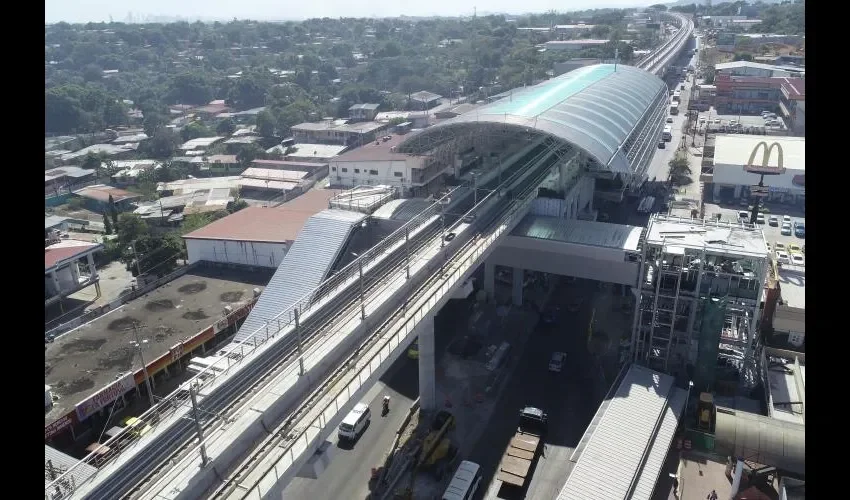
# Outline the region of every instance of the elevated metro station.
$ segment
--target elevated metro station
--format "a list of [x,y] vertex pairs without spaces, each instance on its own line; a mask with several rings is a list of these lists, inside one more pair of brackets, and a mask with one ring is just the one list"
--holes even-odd
[[[266,498],[302,469],[352,405],[417,336],[419,340],[420,404],[424,410],[436,409],[433,316],[482,264],[485,271],[484,289],[491,293],[495,265],[530,270],[629,285],[637,283],[643,228],[597,222],[593,202],[601,193],[621,199],[626,191],[643,185],[666,114],[667,87],[657,76],[635,67],[604,63],[579,69],[532,87],[519,89],[494,102],[410,135],[396,149],[403,154],[426,155],[448,163],[471,149],[484,157],[479,167],[456,170],[457,186],[422,210],[398,210],[389,215],[329,209],[310,218],[231,344],[211,356],[192,360],[198,383],[191,388],[208,423],[222,418],[222,424],[205,433],[209,446],[165,471],[145,449],[166,455],[168,446],[154,445],[161,438],[169,443],[194,434],[193,424],[178,411],[172,421],[164,418],[145,439],[149,444],[126,452],[97,483],[82,489],[91,498],[110,498],[146,484],[142,498],[196,498],[212,494],[211,498]],[[275,362],[296,367],[270,379],[272,387],[233,410],[233,387],[254,385]],[[357,238],[374,227],[391,233],[367,251],[355,251]],[[356,380],[334,374],[340,365],[348,366]],[[179,404],[188,412],[188,385]],[[330,397],[335,386],[342,383],[339,397]],[[287,432],[303,436],[280,441]],[[521,286],[513,302],[522,303]],[[544,187],[547,199],[537,198]]]

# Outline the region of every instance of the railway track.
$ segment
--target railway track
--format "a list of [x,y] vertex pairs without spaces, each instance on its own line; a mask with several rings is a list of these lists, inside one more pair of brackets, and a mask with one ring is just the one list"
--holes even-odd
[[[134,465],[134,474],[116,474],[93,489],[86,497],[95,499],[135,498],[157,480],[161,473],[193,452],[196,432],[194,422],[184,417],[171,428],[155,453],[145,453]],[[217,415],[214,419],[203,418],[202,423],[205,433],[211,432],[241,410],[270,379],[290,367],[298,356],[298,343],[295,337],[274,346],[273,353],[254,363],[250,374],[238,383],[233,383],[200,400],[198,405],[202,415]],[[322,339],[320,333],[359,314],[359,287],[352,286],[340,297],[333,301],[344,308],[311,314],[302,325],[302,350],[305,351]],[[405,252],[396,251],[364,277],[366,295],[385,285],[394,270],[405,261]],[[441,231],[439,221],[432,221],[426,229],[411,237],[411,259]],[[511,173],[520,173],[526,165],[525,159],[539,154],[544,146],[540,145],[533,149],[505,173],[512,179]],[[466,193],[454,210],[464,212],[463,204],[470,201],[471,193]],[[446,215],[447,227],[458,219],[460,215]],[[498,187],[495,180],[478,188],[487,189]],[[245,390],[246,382],[251,384],[251,389]]]
[[[255,470],[259,463],[287,437],[294,423],[300,420],[309,409],[326,395],[339,379],[347,373],[346,366],[353,366],[360,353],[366,351],[381,339],[385,329],[397,319],[398,315],[403,313],[404,308],[397,308],[381,325],[340,367],[324,381],[320,387],[312,393],[302,405],[293,413],[237,468],[236,472],[213,492],[211,498],[224,498],[240,489],[240,480]],[[542,166],[537,167],[544,173],[534,176],[529,176],[518,186],[511,186],[511,189],[522,193],[521,197],[526,196],[544,180],[551,166],[557,158],[552,151],[544,151],[541,156],[548,154],[551,158],[542,158]],[[502,217],[512,208],[513,204],[503,204],[500,209],[494,210],[483,222],[484,227],[490,228],[496,220]],[[424,293],[434,282],[442,277],[445,269],[428,277],[407,302],[413,302],[418,294]],[[477,240],[482,231],[479,231],[471,236],[455,254],[460,254]],[[540,156],[535,156],[533,162],[540,160]],[[506,182],[513,182],[513,177]],[[523,172],[518,172],[514,175],[519,175]]]

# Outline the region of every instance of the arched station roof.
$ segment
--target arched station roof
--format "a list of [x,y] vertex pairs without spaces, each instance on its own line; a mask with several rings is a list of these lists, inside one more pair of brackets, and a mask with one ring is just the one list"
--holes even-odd
[[440,123],[412,135],[396,148],[400,152],[415,154],[425,152],[462,128],[469,128],[471,124],[494,124],[538,131],[581,148],[601,165],[615,172],[631,173],[635,170],[622,147],[664,98],[666,104],[667,90],[666,84],[653,74],[631,66],[607,64],[600,64],[580,68],[534,86],[516,90],[511,94],[499,100]]

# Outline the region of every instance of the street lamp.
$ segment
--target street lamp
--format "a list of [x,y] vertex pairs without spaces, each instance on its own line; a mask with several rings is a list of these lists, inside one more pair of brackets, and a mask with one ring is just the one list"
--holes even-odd
[[144,339],[140,340],[138,331],[139,327],[138,323],[134,322],[132,329],[134,333],[135,340],[129,343],[138,349],[139,355],[142,365],[145,380],[149,398],[150,406],[154,408],[155,402],[151,382],[147,367],[143,354],[143,345],[148,343],[149,339]]
[[689,401],[691,390],[693,388],[694,384],[692,380],[689,380],[688,385],[688,390],[686,398],[686,403],[683,410],[683,418],[684,420],[687,416]]

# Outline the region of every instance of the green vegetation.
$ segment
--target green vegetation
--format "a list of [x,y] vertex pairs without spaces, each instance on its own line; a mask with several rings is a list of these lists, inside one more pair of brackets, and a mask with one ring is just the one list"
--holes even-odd
[[762,19],[761,23],[751,28],[750,32],[792,35],[805,35],[805,0],[786,1],[778,4],[768,4],[760,1],[749,4],[744,1],[727,2],[710,5],[702,3],[695,3],[683,6],[676,6],[669,9],[671,11],[692,14],[699,16],[705,16],[709,15],[718,16],[746,15],[752,18]]
[[120,23],[56,24],[45,28],[46,132],[56,134],[87,133],[128,124],[130,107],[143,112],[142,124],[150,139],[141,153],[164,159],[173,153],[176,140],[230,132],[233,124],[189,125],[177,136],[161,132],[171,118],[168,105],[202,105],[219,98],[238,111],[267,106],[267,112],[256,116],[263,136],[285,136],[293,124],[328,116],[346,116],[348,107],[359,102],[379,103],[382,109],[403,109],[408,94],[424,89],[449,97],[479,92],[490,94],[543,80],[554,62],[570,58],[570,54],[542,53],[535,46],[559,36],[555,33],[517,30],[524,27],[583,22],[596,25],[593,31],[577,35],[583,38],[605,38],[613,41],[600,48],[588,49],[572,56],[612,58],[617,47],[622,61],[629,62],[632,48],[614,41],[626,38],[635,40],[636,48],[650,48],[657,40],[653,32],[626,33],[625,11],[606,9],[576,13],[527,16],[510,23],[502,16],[488,16],[470,19],[431,19],[414,21],[398,19],[314,19],[299,23],[268,23],[236,21],[225,24],[186,23],[134,25]]
[[674,158],[669,161],[669,176],[674,186],[682,186],[690,184],[693,180],[689,177],[692,174],[687,153],[681,152],[677,152]]

